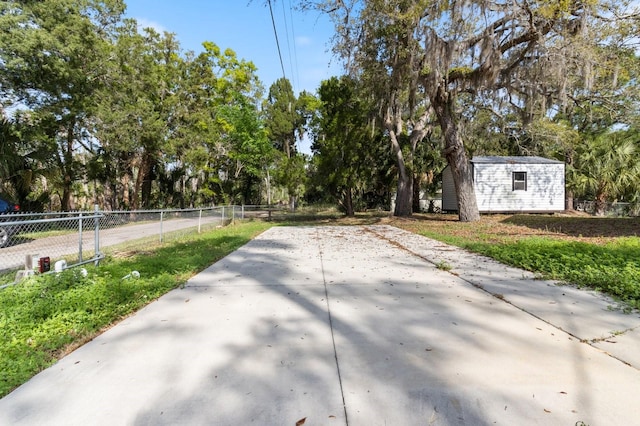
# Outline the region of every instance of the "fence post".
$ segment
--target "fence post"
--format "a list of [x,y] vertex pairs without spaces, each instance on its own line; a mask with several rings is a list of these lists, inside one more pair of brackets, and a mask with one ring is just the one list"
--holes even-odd
[[83,262],[83,241],[82,243],[83,235],[83,214],[81,211],[79,214],[79,255],[78,253],[79,262]]
[[225,226],[225,209],[223,205],[222,207],[221,218],[222,226]]
[[232,224],[234,224],[235,220],[235,205],[232,205],[231,223]]
[[241,219],[244,220],[244,214],[245,208],[244,203],[241,207]]
[[160,241],[162,244],[163,240],[163,211],[161,211],[160,214]]
[[201,228],[202,212],[202,208],[200,208],[199,211],[198,229],[198,233],[201,233]]
[[95,243],[94,250],[94,258],[96,259],[95,264],[97,266],[99,262],[100,254],[99,230],[99,208],[98,204],[94,204],[94,214],[95,218],[94,219],[95,228],[94,245]]

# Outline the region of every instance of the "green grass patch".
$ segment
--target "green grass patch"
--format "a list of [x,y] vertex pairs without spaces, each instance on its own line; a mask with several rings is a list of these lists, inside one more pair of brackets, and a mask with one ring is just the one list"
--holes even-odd
[[626,237],[616,238],[605,244],[595,244],[577,241],[563,240],[545,237],[529,237],[514,241],[494,242],[487,242],[484,235],[472,239],[429,231],[420,234],[488,256],[506,264],[541,274],[546,278],[553,279],[601,291],[626,303],[633,308],[640,309],[640,237]]
[[[129,245],[123,250],[112,250],[99,267],[87,266],[88,274],[84,277],[79,268],[70,269],[62,273],[39,276],[0,291],[0,398],[38,372],[54,363],[61,355],[93,338],[104,328],[137,310],[170,290],[182,285],[191,277],[246,243],[272,225],[262,222],[247,222],[195,235],[191,235],[170,243],[147,244],[142,247]],[[140,272],[140,279],[121,279],[134,270]]]
[[441,261],[436,264],[437,269],[444,271],[450,271],[452,268],[452,266],[448,263],[444,261]]

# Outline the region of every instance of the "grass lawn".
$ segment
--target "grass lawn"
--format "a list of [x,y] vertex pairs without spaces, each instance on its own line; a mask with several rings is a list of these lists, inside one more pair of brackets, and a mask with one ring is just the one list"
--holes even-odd
[[576,215],[497,215],[483,216],[481,221],[473,223],[460,223],[452,215],[417,215],[410,219],[389,219],[389,223],[413,232],[476,252],[510,265],[538,273],[545,278],[557,280],[601,291],[622,301],[631,308],[640,308],[640,218],[600,218]]

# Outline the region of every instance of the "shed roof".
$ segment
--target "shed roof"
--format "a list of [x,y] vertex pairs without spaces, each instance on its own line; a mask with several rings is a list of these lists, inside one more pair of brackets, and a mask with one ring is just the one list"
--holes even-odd
[[471,162],[479,164],[563,164],[563,162],[551,159],[535,156],[478,156],[472,158]]

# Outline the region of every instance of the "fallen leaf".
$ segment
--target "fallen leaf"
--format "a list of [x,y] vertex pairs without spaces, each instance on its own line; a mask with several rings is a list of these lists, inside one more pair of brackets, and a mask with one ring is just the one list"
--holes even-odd
[[544,409],[544,412],[549,413],[551,413],[551,411],[547,409]]
[[304,425],[306,421],[306,417],[301,419],[296,422],[295,426],[300,426]]

